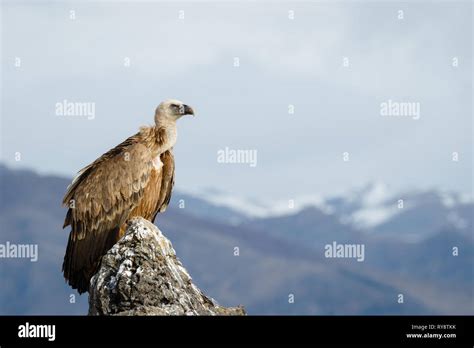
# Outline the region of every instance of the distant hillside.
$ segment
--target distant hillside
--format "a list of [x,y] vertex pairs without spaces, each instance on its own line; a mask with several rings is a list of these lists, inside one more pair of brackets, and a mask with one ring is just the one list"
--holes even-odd
[[[358,231],[341,223],[337,215],[328,215],[315,208],[303,210],[294,215],[255,220],[231,209],[176,192],[168,211],[158,217],[156,224],[165,231],[197,285],[204,291],[218,298],[222,305],[229,306],[238,303],[244,305],[249,314],[392,314],[473,313],[471,284],[473,255],[472,241],[451,229],[435,231],[422,243],[411,244]],[[51,176],[40,176],[30,171],[19,171],[0,166],[0,225],[2,229],[0,243],[39,243],[39,260],[35,264],[25,259],[1,259],[0,314],[87,314],[87,297],[79,296],[64,284],[60,270],[68,231],[61,228],[65,211],[60,205],[62,196],[70,180]],[[323,243],[333,240],[366,243],[366,261],[328,259],[324,257]],[[453,244],[460,244],[460,256],[454,259],[449,253]],[[405,302],[399,305],[396,300],[399,293],[405,294]],[[76,294],[76,303],[70,303],[70,296]],[[180,199],[184,200],[185,207],[180,209]]]

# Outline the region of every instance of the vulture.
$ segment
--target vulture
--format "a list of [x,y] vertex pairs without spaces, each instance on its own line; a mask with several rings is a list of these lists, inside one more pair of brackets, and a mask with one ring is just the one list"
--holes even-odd
[[138,132],[104,154],[80,171],[69,186],[63,200],[63,204],[68,207],[63,227],[71,226],[68,242],[62,267],[63,273],[67,283],[81,294],[89,290],[90,279],[97,272],[102,256],[124,235],[127,221],[133,217],[140,216],[153,222],[159,212],[164,212],[170,201],[174,180],[175,165],[172,150],[177,138],[176,120],[185,115],[194,115],[194,109],[176,99],[163,101],[156,109],[154,118],[155,126],[141,127]]

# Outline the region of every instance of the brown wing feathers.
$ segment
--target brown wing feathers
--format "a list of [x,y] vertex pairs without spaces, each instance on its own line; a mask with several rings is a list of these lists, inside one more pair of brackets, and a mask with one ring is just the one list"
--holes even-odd
[[90,277],[94,274],[102,256],[113,246],[119,238],[125,222],[132,216],[139,215],[145,218],[150,219],[155,217],[161,206],[168,203],[171,192],[174,169],[174,161],[171,152],[167,151],[161,155],[164,164],[160,172],[153,168],[152,153],[144,142],[140,132],[120,144],[83,169],[67,190],[63,203],[69,206],[63,227],[71,225],[71,230],[63,266],[64,275],[70,285],[81,293],[88,290]]
[[159,198],[158,205],[152,221],[154,221],[155,217],[158,212],[164,212],[170,202],[171,194],[174,184],[174,174],[175,168],[174,161],[174,157],[171,151],[165,151],[160,157],[163,164],[162,171],[162,185]]

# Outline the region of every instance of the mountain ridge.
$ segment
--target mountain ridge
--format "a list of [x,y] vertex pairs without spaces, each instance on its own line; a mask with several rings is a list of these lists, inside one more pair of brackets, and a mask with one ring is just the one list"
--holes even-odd
[[[472,277],[466,279],[472,260],[472,245],[469,238],[455,229],[435,230],[421,242],[407,243],[402,239],[354,230],[349,226],[339,223],[339,217],[334,214],[327,214],[314,207],[305,210],[303,214],[273,218],[280,219],[272,224],[264,219],[250,219],[236,224],[211,216],[220,214],[220,210],[208,202],[206,217],[201,216],[198,208],[194,212],[185,195],[181,195],[186,204],[182,208],[178,199],[171,203],[166,213],[159,215],[155,224],[167,232],[183,262],[194,276],[197,285],[205,291],[214,294],[224,305],[243,304],[250,314],[429,314],[437,313],[457,314],[472,314],[472,293],[466,292],[472,282]],[[0,312],[6,314],[85,314],[87,302],[84,296],[80,297],[64,284],[60,269],[68,232],[61,229],[65,211],[59,204],[69,180],[52,176],[39,176],[31,171],[17,171],[0,167],[1,184],[0,219],[2,238],[14,242],[39,243],[39,261],[33,264],[27,260],[5,259],[0,276],[5,280],[0,301]],[[334,240],[338,242],[364,243],[366,247],[366,262],[356,263],[349,259],[328,259],[324,257],[324,245]],[[460,257],[447,259],[453,243],[462,245]],[[405,306],[398,304],[395,297],[399,293],[407,294]],[[432,250],[444,253],[437,265],[425,260],[436,260]],[[455,298],[444,298],[447,291],[456,294]],[[447,234],[449,239],[435,238],[439,233]],[[292,304],[288,299],[291,294],[296,299]],[[453,275],[443,280],[444,273]],[[299,237],[303,231],[307,237]],[[422,278],[423,273],[431,276]]]

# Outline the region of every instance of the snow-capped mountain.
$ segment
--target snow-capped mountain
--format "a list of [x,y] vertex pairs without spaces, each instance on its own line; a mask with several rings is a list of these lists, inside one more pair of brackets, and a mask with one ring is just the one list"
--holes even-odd
[[323,197],[319,195],[307,195],[301,196],[296,199],[292,198],[273,200],[266,200],[257,198],[247,197],[241,195],[214,189],[205,189],[186,193],[187,195],[204,200],[216,206],[225,207],[244,215],[248,218],[264,218],[278,216],[291,215],[297,213],[307,207],[316,207],[328,214],[332,213],[330,207],[326,205]]
[[[213,203],[210,197],[226,195],[215,190],[194,196],[175,191],[168,210],[154,222],[165,231],[198,284],[225,303],[243,303],[252,314],[425,314],[473,314],[472,267],[474,256],[474,244],[472,240],[472,200],[462,195],[429,191],[400,195],[391,193],[381,183],[361,188],[330,198],[307,196],[294,199],[292,208],[288,199],[275,202],[260,202],[244,199],[223,199],[218,202],[238,202],[238,206]],[[41,176],[31,171],[11,170],[0,164],[0,223],[3,241],[38,244],[41,256],[33,266],[28,259],[5,259],[7,267],[1,268],[4,285],[0,299],[0,309],[3,314],[87,314],[87,297],[77,297],[75,305],[63,300],[69,298],[71,290],[64,282],[60,271],[68,234],[62,227],[65,211],[59,204],[70,179],[51,176]],[[350,225],[340,223],[341,216],[347,216],[350,224],[354,223],[352,219],[358,212],[393,206],[401,196],[406,204],[401,212],[368,229],[357,231]],[[351,259],[337,260],[324,258],[324,245],[333,241],[365,244],[366,255],[365,262],[355,262]],[[407,243],[406,232],[414,230],[427,238],[418,243]],[[255,204],[266,217],[248,214],[245,204]],[[394,302],[394,294],[405,293],[408,300],[402,307]],[[292,291],[298,291],[296,304],[289,306],[285,298]],[[403,238],[398,240],[377,237],[377,233]],[[239,258],[233,253],[237,245],[240,250]],[[455,257],[452,252],[454,246],[460,249]]]
[[393,237],[411,241],[421,240],[446,227],[452,227],[468,236],[472,229],[473,200],[471,194],[432,190],[415,190],[403,192],[395,192],[382,182],[374,182],[337,195],[326,197],[315,194],[309,194],[293,198],[268,201],[260,199],[246,197],[213,189],[204,190],[190,194],[215,206],[225,208],[240,214],[234,221],[240,222],[248,220],[254,220],[297,215],[304,211],[308,217],[308,208],[314,208],[319,214],[332,215],[341,224],[363,232]]

